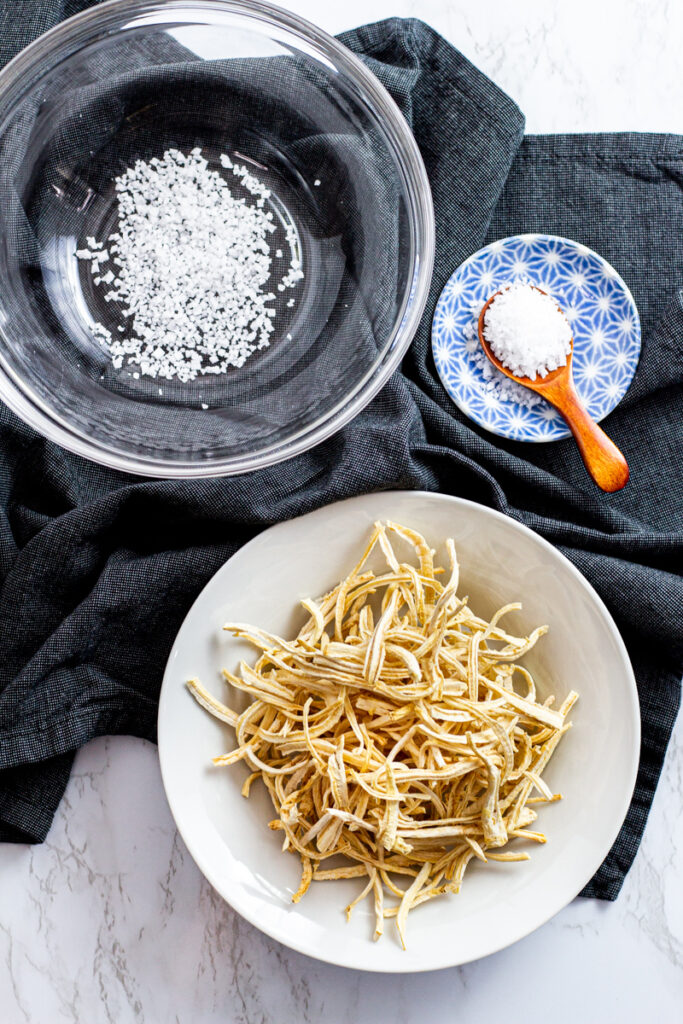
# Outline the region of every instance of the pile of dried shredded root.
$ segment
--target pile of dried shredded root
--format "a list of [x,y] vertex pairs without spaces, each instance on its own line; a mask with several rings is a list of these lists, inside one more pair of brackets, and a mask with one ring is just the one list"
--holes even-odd
[[[225,670],[225,680],[254,699],[241,715],[220,703],[195,679],[187,684],[201,706],[236,729],[237,748],[214,759],[215,765],[231,765],[243,759],[253,769],[242,789],[246,797],[255,778],[263,780],[278,816],[269,827],[284,832],[283,848],[300,854],[303,879],[292,901],[298,902],[313,882],[358,877],[366,882],[345,913],[372,893],[376,922],[374,938],[381,936],[385,919],[394,917],[404,949],[407,914],[413,907],[446,893],[458,893],[469,860],[528,860],[526,851],[505,848],[514,837],[545,843],[545,835],[529,828],[537,817],[536,803],[557,800],[541,776],[562,735],[571,726],[566,717],[578,695],[571,691],[558,711],[552,709],[553,697],[538,702],[532,675],[518,662],[547,630],[538,627],[526,639],[510,635],[498,625],[504,613],[522,606],[507,604],[488,621],[479,618],[458,593],[458,565],[453,541],[446,541],[451,565],[448,582],[439,582],[433,552],[420,534],[389,521],[376,524],[365,553],[347,578],[319,600],[302,602],[310,617],[295,639],[289,642],[255,627],[229,623],[224,628],[262,651],[254,667],[241,663],[239,677]],[[367,568],[369,555],[379,545],[388,566],[379,576]],[[400,561],[393,547],[412,545],[419,566]]]

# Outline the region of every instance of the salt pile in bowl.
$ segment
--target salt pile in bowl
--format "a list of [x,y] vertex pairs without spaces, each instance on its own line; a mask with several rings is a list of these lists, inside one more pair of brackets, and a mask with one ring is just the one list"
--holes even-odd
[[220,166],[241,183],[251,201],[234,197],[223,174],[211,168],[198,146],[187,155],[173,148],[166,151],[161,159],[139,160],[115,180],[118,203],[118,228],[103,241],[89,236],[86,248],[75,251],[77,259],[88,262],[96,285],[104,288],[104,301],[113,303],[124,322],[117,326],[118,337],[100,322],[92,324],[92,333],[108,350],[114,370],[130,365],[135,368],[134,376],[192,381],[199,375],[225,373],[231,367],[241,367],[254,352],[269,346],[274,327],[276,293],[295,288],[304,275],[289,229],[286,240],[293,252],[287,270],[278,282],[273,280],[270,238],[276,230],[272,211],[265,209],[271,191],[242,165],[222,154]]

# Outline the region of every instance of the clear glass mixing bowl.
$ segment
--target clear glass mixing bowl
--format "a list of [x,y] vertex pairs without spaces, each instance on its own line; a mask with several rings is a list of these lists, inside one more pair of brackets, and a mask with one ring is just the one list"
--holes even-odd
[[[386,90],[352,53],[321,30],[267,3],[238,0],[113,0],[66,21],[28,47],[0,73],[0,398],[30,425],[66,448],[116,469],[153,476],[180,477],[241,473],[285,459],[320,442],[358,413],[394,371],[412,338],[425,304],[432,266],[434,230],[430,191],[421,157],[407,125]],[[219,173],[223,153],[251,168],[271,192],[267,204],[276,225],[272,247],[301,260],[304,276],[297,288],[278,293],[271,343],[239,368],[187,382],[149,378],[126,362],[117,370],[94,324],[102,323],[115,337],[133,328],[119,302],[105,302],[87,263],[74,255],[93,238],[104,239],[118,225],[115,179],[138,159],[160,157],[171,147],[187,153],[196,146]],[[233,178],[229,189],[240,198],[240,184]]]

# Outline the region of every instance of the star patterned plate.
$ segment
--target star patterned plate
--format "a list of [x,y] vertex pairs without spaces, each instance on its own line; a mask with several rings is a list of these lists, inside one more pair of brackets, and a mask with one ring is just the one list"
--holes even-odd
[[619,404],[633,377],[638,363],[641,344],[640,322],[634,299],[622,278],[599,254],[572,240],[541,234],[526,234],[495,241],[468,258],[451,276],[438,301],[432,326],[432,348],[437,370],[450,397],[467,416],[491,432],[515,440],[540,442],[570,437],[570,432],[563,419],[549,404],[518,385],[514,385],[487,362],[476,337],[476,319],[483,304],[495,291],[518,280],[536,285],[549,293],[564,310],[574,330],[573,374],[576,387],[594,421],[600,421]]

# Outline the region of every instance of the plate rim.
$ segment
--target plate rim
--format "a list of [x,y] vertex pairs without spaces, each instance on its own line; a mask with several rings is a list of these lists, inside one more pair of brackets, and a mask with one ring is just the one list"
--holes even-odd
[[[207,582],[189,609],[178,630],[165,667],[160,693],[157,721],[157,739],[162,785],[174,823],[187,849],[202,875],[223,900],[238,914],[261,932],[282,945],[314,960],[353,970],[376,974],[422,973],[460,966],[497,953],[538,930],[575,899],[594,875],[609,853],[620,832],[632,801],[640,762],[641,722],[639,697],[631,660],[620,632],[607,606],[591,584],[560,550],[531,528],[499,510],[458,496],[429,491],[393,489],[386,491],[363,494],[333,502],[270,526],[256,534],[223,563]],[[165,711],[172,685],[173,664],[181,645],[182,634],[196,607],[202,604],[207,590],[219,576],[229,574],[229,565],[239,558],[249,557],[250,548],[262,543],[264,538],[295,522],[323,514],[331,508],[360,503],[380,493],[387,498],[410,495],[416,498],[477,509],[513,525],[553,552],[595,601],[624,661],[624,691],[634,731],[634,742],[629,750],[628,779],[615,820],[617,821],[598,863],[594,864],[573,893],[551,903],[531,923],[522,925],[511,939],[508,935],[501,942],[495,939],[486,953],[477,952],[471,957],[451,959],[446,955],[428,964],[411,965],[408,971],[398,961],[389,965],[355,961],[347,962],[323,949],[315,950],[302,941],[294,940],[282,931],[259,920],[239,898],[239,890],[233,890],[229,899],[216,883],[200,847],[184,826],[183,813],[169,784],[170,746],[165,721]]]
[[437,310],[446,289],[456,274],[493,246],[515,240],[528,238],[566,243],[577,249],[583,249],[610,270],[612,277],[619,283],[632,307],[635,314],[638,330],[638,355],[631,378],[628,382],[625,392],[612,408],[593,421],[599,424],[621,404],[632,384],[639,365],[642,352],[642,325],[638,308],[631,290],[623,278],[607,259],[589,246],[568,237],[539,232],[523,232],[494,240],[481,247],[460,263],[448,278],[440,292],[435,305],[430,329],[430,347],[439,379],[451,402],[476,426],[494,435],[515,443],[528,444],[551,444],[570,439],[572,435],[568,427],[566,434],[560,437],[531,437],[513,438],[507,433],[493,426],[486,425],[473,418],[469,410],[465,409],[449,390],[441,374],[433,352],[434,344],[434,332]]

